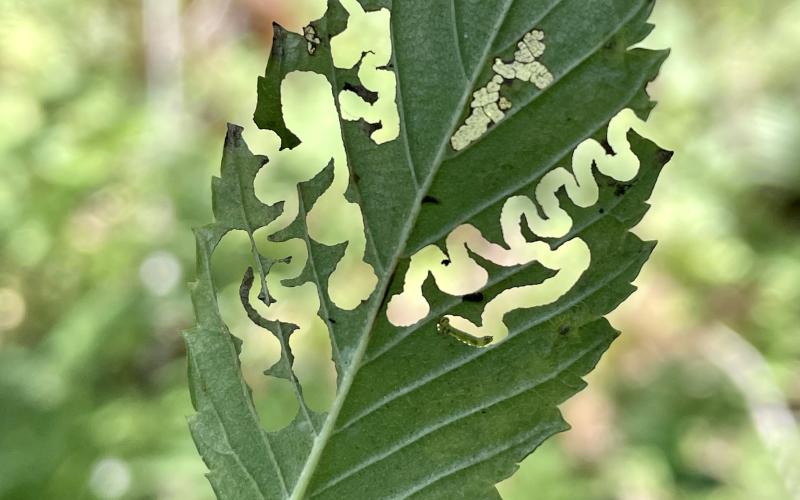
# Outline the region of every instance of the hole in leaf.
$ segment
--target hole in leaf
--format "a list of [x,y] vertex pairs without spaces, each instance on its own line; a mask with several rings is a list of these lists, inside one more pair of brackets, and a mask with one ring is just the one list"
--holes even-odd
[[358,68],[357,74],[361,84],[346,83],[339,95],[339,101],[342,119],[353,121],[362,120],[371,126],[366,129],[369,136],[376,144],[383,144],[399,137],[400,121],[396,101],[396,76],[389,66],[392,53],[390,13],[385,7],[374,11],[365,11],[357,0],[341,0],[341,4],[349,15],[345,30],[331,38],[331,48],[335,67],[345,69]]
[[[591,262],[591,250],[582,239],[574,236],[553,249],[544,239],[560,239],[565,237],[573,227],[573,221],[568,212],[561,207],[558,193],[563,190],[574,204],[581,208],[588,208],[598,203],[600,190],[593,170],[614,179],[616,183],[630,186],[639,169],[639,162],[627,140],[627,131],[639,122],[631,110],[624,110],[609,123],[607,138],[611,153],[598,141],[588,138],[573,151],[571,171],[561,167],[548,171],[535,187],[533,199],[527,196],[514,196],[507,199],[502,209],[500,221],[504,244],[488,242],[473,225],[463,224],[452,231],[445,240],[446,253],[436,245],[428,245],[411,257],[402,293],[392,297],[386,310],[390,322],[398,326],[410,326],[430,314],[430,306],[422,294],[422,285],[430,273],[441,292],[461,297],[466,301],[485,300],[479,291],[488,284],[489,273],[473,259],[472,254],[502,267],[524,265],[536,262],[555,273],[541,282],[504,290],[491,297],[482,312],[480,327],[458,316],[448,316],[451,325],[475,337],[491,336],[500,341],[509,332],[502,318],[510,311],[553,303],[575,286]],[[523,223],[530,232],[526,235],[522,227]]]
[[484,297],[483,293],[477,292],[473,293],[462,296],[462,300],[468,302],[478,303],[483,302],[485,298]]
[[344,86],[344,90],[353,92],[363,99],[363,100],[371,105],[375,104],[378,100],[378,93],[367,89],[363,86],[358,84],[353,84],[346,82]]

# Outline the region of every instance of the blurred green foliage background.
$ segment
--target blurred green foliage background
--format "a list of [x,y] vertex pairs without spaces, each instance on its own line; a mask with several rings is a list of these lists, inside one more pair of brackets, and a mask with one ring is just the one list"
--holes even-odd
[[[274,18],[298,30],[313,0],[141,0],[0,0],[0,499],[203,499],[212,497],[185,421],[191,410],[186,384],[184,349],[178,332],[194,323],[184,283],[192,278],[194,244],[189,228],[210,221],[210,177],[217,171],[226,121],[246,123],[254,108],[256,76],[263,72]],[[563,407],[574,429],[553,439],[524,462],[519,473],[499,487],[508,499],[800,499],[800,463],[796,421],[800,407],[800,56],[800,2],[788,0],[706,2],[661,0],[653,17],[658,26],[646,45],[674,49],[651,92],[660,102],[650,121],[651,137],[678,153],[664,173],[639,234],[662,241],[638,282],[641,290],[613,315],[614,324],[625,332],[590,378],[590,387]],[[266,385],[255,390],[266,418],[292,418],[293,403]]]

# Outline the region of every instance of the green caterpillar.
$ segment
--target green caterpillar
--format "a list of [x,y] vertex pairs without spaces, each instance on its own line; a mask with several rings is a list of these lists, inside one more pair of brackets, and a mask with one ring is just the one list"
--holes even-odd
[[485,347],[491,343],[494,337],[490,336],[477,337],[460,330],[450,325],[450,320],[446,317],[442,317],[437,323],[436,329],[439,334],[448,334],[465,344],[475,347]]

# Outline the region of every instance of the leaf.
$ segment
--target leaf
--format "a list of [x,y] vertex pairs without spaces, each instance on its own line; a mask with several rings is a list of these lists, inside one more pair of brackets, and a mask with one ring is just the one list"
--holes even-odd
[[[221,178],[214,181],[214,224],[197,230],[198,276],[192,292],[199,325],[186,333],[192,398],[198,413],[190,420],[194,439],[210,470],[209,478],[218,498],[499,498],[494,485],[514,473],[519,462],[552,434],[568,429],[556,407],[585,386],[582,376],[590,371],[618,334],[604,317],[635,290],[631,283],[654,247],[629,232],[648,210],[646,202],[670,154],[632,131],[626,136],[641,168],[625,182],[608,176],[601,165],[625,154],[621,149],[585,165],[599,182],[595,201],[579,206],[561,191],[554,203],[564,209],[573,221],[559,237],[526,236],[556,251],[580,240],[591,250],[591,261],[564,295],[531,308],[527,305],[500,317],[509,336],[482,349],[436,334],[436,323],[447,314],[480,324],[483,308],[505,292],[548,281],[558,270],[533,260],[503,266],[481,256],[486,285],[463,297],[442,293],[427,279],[423,288],[430,314],[406,327],[395,327],[386,315],[390,302],[403,293],[411,258],[421,251],[447,252],[437,270],[470,260],[467,250],[458,263],[447,235],[469,223],[491,243],[508,244],[500,217],[510,197],[530,198],[549,173],[569,164],[575,148],[614,148],[608,122],[627,107],[644,120],[653,108],[644,88],[656,75],[667,52],[631,48],[648,34],[653,0],[505,0],[494,2],[407,0],[364,0],[365,12],[391,11],[391,61],[381,66],[366,51],[356,65],[335,63],[330,39],[346,30],[355,0],[330,1],[327,14],[299,36],[277,27],[266,75],[260,81],[255,123],[278,134],[285,152],[302,145],[302,137],[282,116],[282,81],[298,70],[325,75],[336,98],[349,173],[345,198],[361,207],[365,238],[364,257],[378,278],[373,292],[357,307],[338,307],[329,288],[343,255],[358,244],[321,244],[305,217],[332,188],[343,159],[333,161],[313,179],[298,184],[298,217],[269,239],[279,242],[298,237],[307,244],[308,260],[301,275],[286,285],[314,282],[319,292],[320,316],[329,328],[338,378],[336,397],[327,415],[309,410],[293,371],[288,339],[294,326],[276,322],[264,325],[282,342],[282,359],[268,373],[291,380],[301,404],[296,420],[279,432],[262,431],[239,366],[239,343],[220,318],[210,267],[211,254],[227,231],[242,230],[251,235],[254,267],[263,280],[273,262],[259,253],[253,234],[280,216],[284,207],[263,205],[253,192],[256,175],[271,164],[250,152],[233,126],[226,141]],[[519,42],[541,33],[547,49],[535,58],[551,75],[540,72],[536,86],[510,77],[502,80],[503,116],[457,149],[454,134],[469,121],[473,93],[487,87],[494,76],[514,63]],[[376,122],[370,107],[361,116],[351,115],[342,103],[348,92],[378,104],[382,94],[359,87],[363,69],[394,72],[400,135],[391,140],[390,119]],[[248,274],[243,284],[243,302],[248,302]],[[537,218],[531,211],[515,225]],[[264,279],[261,296],[269,302]]]

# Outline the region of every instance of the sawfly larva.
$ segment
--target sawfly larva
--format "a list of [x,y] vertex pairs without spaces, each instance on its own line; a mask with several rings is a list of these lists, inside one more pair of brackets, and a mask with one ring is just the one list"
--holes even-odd
[[456,328],[450,325],[450,320],[446,317],[442,317],[437,323],[437,333],[450,335],[465,344],[475,347],[485,347],[491,343],[494,337],[490,336],[477,337]]

